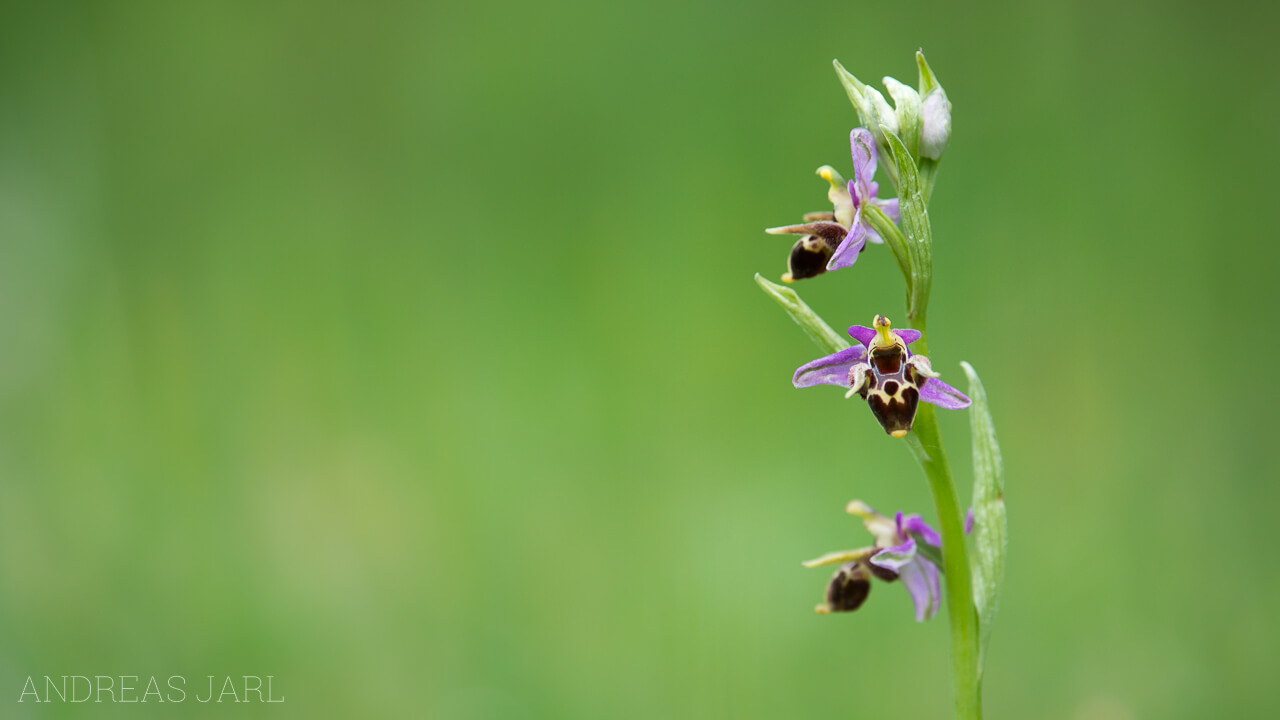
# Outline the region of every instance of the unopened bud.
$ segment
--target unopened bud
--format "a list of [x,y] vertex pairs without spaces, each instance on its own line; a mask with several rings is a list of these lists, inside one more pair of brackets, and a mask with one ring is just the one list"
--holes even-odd
[[921,157],[938,161],[948,145],[951,133],[951,105],[944,90],[940,87],[928,94],[922,104],[920,151]]
[[901,83],[892,77],[884,77],[883,82],[894,102],[898,130],[896,133],[906,146],[910,153],[918,153],[919,140],[921,129],[921,98],[919,93],[914,89]]
[[920,156],[935,161],[939,160],[945,150],[951,136],[951,105],[945,91],[930,67],[922,52],[917,52],[916,58],[919,71],[919,92],[922,97]]
[[894,109],[880,92],[872,87],[868,86],[863,93],[869,102],[872,124],[871,130],[876,137],[878,142],[884,142],[883,138],[886,132],[897,135],[899,131],[898,116]]

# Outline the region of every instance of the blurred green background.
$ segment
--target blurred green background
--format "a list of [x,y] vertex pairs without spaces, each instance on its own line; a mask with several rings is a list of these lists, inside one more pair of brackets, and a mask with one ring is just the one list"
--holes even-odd
[[[619,718],[948,717],[950,702],[946,617],[917,625],[902,587],[878,585],[861,612],[830,618],[813,614],[830,571],[801,569],[799,560],[868,540],[845,501],[933,514],[927,486],[907,451],[832,388],[795,392],[789,375],[818,352],[750,279],[780,276],[790,241],[761,233],[826,205],[817,165],[848,171],[853,112],[829,64],[835,56],[866,81],[889,74],[915,85],[912,52],[923,46],[955,105],[954,134],[931,206],[936,258],[930,337],[934,366],[963,387],[957,361],[970,360],[985,378],[1005,456],[1011,543],[1006,588],[984,683],[988,718],[1253,718],[1273,715],[1280,590],[1267,532],[1276,506],[1276,231],[1277,6],[1258,3],[685,3],[5,3],[0,11],[0,717],[227,717]],[[276,706],[17,704],[26,676],[274,675]],[[888,253],[873,247],[856,268],[796,286],[836,327],[903,314],[901,280]],[[947,412],[943,427],[967,502],[970,478],[966,416]]]

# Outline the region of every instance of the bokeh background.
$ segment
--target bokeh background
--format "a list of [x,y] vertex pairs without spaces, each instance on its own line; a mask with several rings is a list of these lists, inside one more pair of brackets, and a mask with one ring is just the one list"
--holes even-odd
[[[817,351],[750,279],[780,276],[790,241],[761,233],[826,204],[817,165],[849,166],[847,136],[856,119],[829,65],[835,57],[867,81],[891,74],[914,85],[913,51],[923,46],[955,105],[955,132],[930,209],[937,244],[930,341],[935,366],[963,386],[957,361],[970,360],[985,378],[1005,455],[1011,543],[1006,587],[984,685],[988,718],[1258,718],[1275,714],[1278,584],[1272,537],[1277,501],[1276,324],[1277,5],[1245,2],[916,3],[594,2],[550,3],[5,3],[0,11],[0,717],[611,718],[948,717],[950,706],[946,617],[917,625],[902,587],[881,585],[853,616],[815,616],[829,571],[801,569],[799,560],[868,539],[842,506],[852,498],[933,516],[927,486],[907,451],[832,388],[795,392],[788,377]],[[17,704],[26,676],[274,675],[276,706]],[[855,269],[799,284],[798,291],[836,327],[903,313],[901,280],[888,253],[872,248]],[[943,427],[966,501],[970,482],[967,418],[948,412]]]

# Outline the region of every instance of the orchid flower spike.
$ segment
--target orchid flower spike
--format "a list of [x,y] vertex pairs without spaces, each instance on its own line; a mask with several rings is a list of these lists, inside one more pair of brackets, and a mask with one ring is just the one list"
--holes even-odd
[[967,396],[939,379],[926,356],[910,354],[909,345],[920,338],[920,331],[908,329],[893,331],[889,319],[876,315],[873,322],[874,327],[856,326],[849,328],[849,333],[859,344],[808,363],[798,368],[793,377],[793,384],[797,389],[823,384],[847,388],[846,399],[856,395],[868,403],[873,414],[887,433],[896,438],[904,438],[912,426],[919,402],[923,401],[947,409],[965,409],[972,403]]

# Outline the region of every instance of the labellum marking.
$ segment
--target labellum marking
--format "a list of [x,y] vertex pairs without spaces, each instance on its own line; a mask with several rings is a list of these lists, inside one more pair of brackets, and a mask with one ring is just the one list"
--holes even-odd
[[876,316],[873,324],[878,332],[869,349],[870,381],[865,396],[874,416],[889,435],[898,438],[904,437],[912,426],[919,402],[919,386],[923,379],[907,361],[908,355],[906,344],[897,334],[890,331],[890,322],[882,316]]

